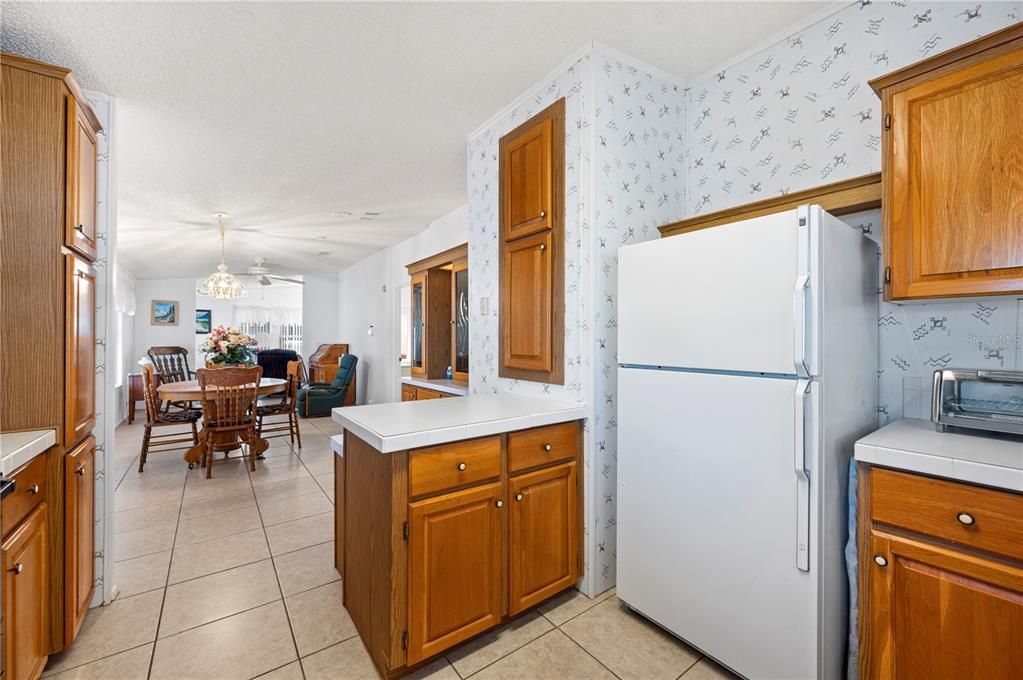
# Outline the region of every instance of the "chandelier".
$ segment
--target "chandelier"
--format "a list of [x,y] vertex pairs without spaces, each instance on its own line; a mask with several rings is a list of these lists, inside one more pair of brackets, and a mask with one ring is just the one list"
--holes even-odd
[[225,260],[225,249],[224,245],[225,233],[222,214],[218,214],[219,235],[220,241],[221,259],[216,272],[209,276],[196,290],[198,294],[219,300],[233,300],[247,296],[249,291],[229,272]]

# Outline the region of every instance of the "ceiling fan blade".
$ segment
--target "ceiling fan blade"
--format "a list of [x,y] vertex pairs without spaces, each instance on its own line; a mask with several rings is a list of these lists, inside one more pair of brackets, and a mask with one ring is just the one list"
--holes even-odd
[[272,275],[267,275],[268,278],[297,284],[304,285],[304,281],[302,280],[294,279],[270,274]]
[[259,283],[264,286],[268,286],[273,284],[269,277],[265,275],[261,275],[259,278]]

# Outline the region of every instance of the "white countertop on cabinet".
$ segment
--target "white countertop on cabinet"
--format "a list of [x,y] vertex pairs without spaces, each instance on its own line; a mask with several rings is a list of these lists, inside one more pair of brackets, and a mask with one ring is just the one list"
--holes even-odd
[[468,393],[468,388],[465,384],[446,379],[431,379],[417,378],[405,376],[401,378],[401,383],[421,387],[459,396],[466,396]]
[[7,476],[39,454],[45,451],[56,443],[56,429],[44,429],[18,432],[0,433],[0,476]]
[[1023,438],[978,432],[973,434],[962,431],[938,432],[930,421],[902,418],[855,442],[855,458],[860,461],[887,467],[1015,491],[1023,493]]
[[381,452],[386,453],[581,419],[587,416],[585,403],[558,401],[504,393],[503,394],[473,395],[457,399],[441,399],[334,408],[332,412],[333,420]]

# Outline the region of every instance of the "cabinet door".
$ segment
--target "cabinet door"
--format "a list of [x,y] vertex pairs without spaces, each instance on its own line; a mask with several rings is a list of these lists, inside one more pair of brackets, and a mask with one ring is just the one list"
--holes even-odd
[[573,585],[579,579],[578,564],[579,537],[576,466],[574,461],[509,479],[510,515],[509,524],[509,614],[516,614]]
[[[503,255],[500,296],[502,369],[548,372],[553,368],[552,328],[553,296],[553,255],[551,234],[547,232],[506,244]],[[518,377],[511,372],[508,377]]]
[[417,390],[414,386],[406,385],[402,385],[401,392],[401,401],[415,401],[417,397]]
[[94,580],[94,491],[95,477],[94,473],[95,439],[90,436],[71,452],[65,455],[65,644],[70,645],[74,640],[87,612],[92,596]]
[[416,400],[423,400],[440,398],[441,394],[437,391],[428,389],[420,388],[416,388]]
[[95,420],[95,272],[90,264],[74,255],[66,254],[65,259],[66,287],[65,311],[66,315],[65,348],[65,420],[64,445],[70,447],[91,431]]
[[89,122],[81,113],[74,96],[67,96],[67,143],[65,245],[75,250],[91,261],[96,258],[96,177],[97,145],[96,136]]
[[47,505],[42,503],[7,537],[2,546],[4,640],[3,659],[5,666],[4,680],[34,680],[39,677],[46,662],[48,647],[47,623],[48,591],[47,558]]
[[411,297],[410,362],[412,375],[426,376],[425,356],[426,292],[426,279],[425,274],[419,274],[411,277]]
[[564,138],[564,101],[563,98],[500,139],[500,177],[502,237],[508,241],[549,229],[559,220],[562,186]]
[[887,298],[896,299],[1018,293],[1023,291],[1023,203],[1018,199],[1023,190],[1023,164],[1020,160],[1020,149],[1023,144],[1023,108],[1018,104],[1023,87],[1023,48],[964,67],[888,95],[886,110],[892,117],[885,148],[886,190],[891,193],[885,198],[885,252],[890,279]]
[[503,614],[503,550],[502,491],[500,483],[491,483],[409,504],[409,595],[407,664],[411,665],[442,651],[499,623]]
[[452,264],[452,282],[451,286],[452,298],[451,304],[452,308],[451,358],[453,371],[453,380],[467,382],[469,374],[469,275],[467,259]]
[[959,680],[963,678],[983,678],[987,680],[1006,680],[1023,677],[1023,569],[1017,564],[992,560],[970,553],[874,531],[870,537],[871,553],[860,558],[869,560],[869,584],[860,585],[869,588],[861,664],[864,678],[911,680],[922,678],[933,680]]

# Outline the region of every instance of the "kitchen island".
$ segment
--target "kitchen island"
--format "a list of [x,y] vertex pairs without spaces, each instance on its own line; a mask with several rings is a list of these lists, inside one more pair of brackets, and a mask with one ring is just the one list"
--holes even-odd
[[335,457],[336,566],[343,577],[343,601],[378,671],[386,678],[399,677],[453,647],[575,585],[582,573],[582,422],[586,405],[506,394],[338,408],[332,416],[344,429],[343,444]]

